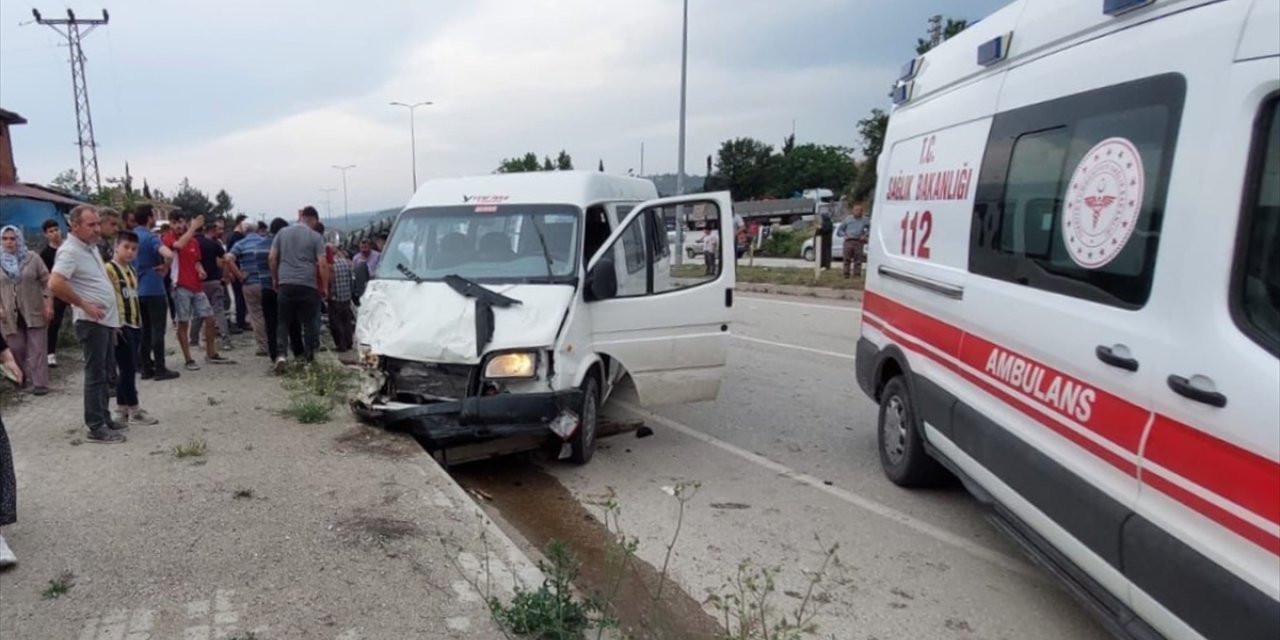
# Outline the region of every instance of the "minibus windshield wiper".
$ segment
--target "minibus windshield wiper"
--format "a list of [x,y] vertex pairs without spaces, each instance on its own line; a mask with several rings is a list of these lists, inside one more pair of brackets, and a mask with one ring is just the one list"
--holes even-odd
[[424,280],[403,263],[397,263],[396,268],[398,271],[417,284],[421,284]]
[[555,277],[553,267],[553,263],[542,228],[537,216],[532,216],[530,219],[534,227],[543,252],[547,271],[548,282],[554,281]]

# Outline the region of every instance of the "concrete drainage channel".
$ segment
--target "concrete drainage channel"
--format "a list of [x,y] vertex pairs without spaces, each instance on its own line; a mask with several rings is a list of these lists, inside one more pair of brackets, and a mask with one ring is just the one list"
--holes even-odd
[[[541,550],[554,539],[566,543],[582,566],[575,587],[585,596],[607,592],[612,584],[620,584],[611,608],[621,624],[622,636],[627,638],[661,640],[701,640],[723,636],[721,626],[703,610],[701,603],[668,579],[659,601],[654,598],[660,579],[660,570],[636,557],[631,558],[628,570],[619,583],[615,560],[610,561],[611,534],[602,519],[602,509],[587,509],[557,480],[543,469],[543,464],[557,464],[538,451],[449,466],[448,473],[487,511],[509,536],[523,541],[527,551]],[[646,427],[633,424],[602,426],[601,437],[632,432]]]

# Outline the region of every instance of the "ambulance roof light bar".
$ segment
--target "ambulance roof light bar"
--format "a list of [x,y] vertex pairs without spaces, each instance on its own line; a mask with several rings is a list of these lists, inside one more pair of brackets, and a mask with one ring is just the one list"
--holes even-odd
[[892,101],[895,106],[900,105],[910,100],[913,88],[914,81],[908,81],[904,82],[899,82],[892,92]]
[[1007,57],[1012,37],[1012,32],[1008,32],[980,45],[977,50],[977,63],[982,66],[990,66],[1006,58]]
[[1154,0],[1103,0],[1103,10],[1104,14],[1114,17],[1152,4],[1156,1]]

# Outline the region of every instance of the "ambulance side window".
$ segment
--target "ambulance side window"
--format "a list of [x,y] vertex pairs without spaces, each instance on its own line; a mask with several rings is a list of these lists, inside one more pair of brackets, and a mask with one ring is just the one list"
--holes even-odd
[[1168,184],[1185,91],[1185,80],[1178,74],[1167,74],[1090,91],[1004,112],[994,119],[976,193],[969,266],[972,273],[1130,310],[1142,307],[1149,298]]
[[1232,312],[1240,329],[1273,354],[1280,355],[1280,97],[1273,97],[1263,108],[1256,125],[1254,148],[1237,246],[1235,271],[1231,296]]

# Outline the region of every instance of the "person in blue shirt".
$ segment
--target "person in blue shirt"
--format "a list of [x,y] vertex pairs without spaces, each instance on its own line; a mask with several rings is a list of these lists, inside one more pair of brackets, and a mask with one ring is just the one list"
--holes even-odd
[[250,324],[253,330],[258,348],[257,356],[268,356],[273,363],[283,355],[279,347],[278,333],[277,296],[273,288],[268,258],[276,232],[289,225],[283,218],[275,218],[266,232],[250,233],[236,243],[228,254],[228,260],[242,286]]
[[165,366],[165,340],[168,312],[165,280],[173,257],[172,253],[151,230],[157,218],[151,205],[143,204],[135,207],[130,213],[139,242],[137,255],[132,264],[138,278],[138,295],[141,311],[141,337],[138,357],[142,379],[162,381],[178,378],[179,374]]

